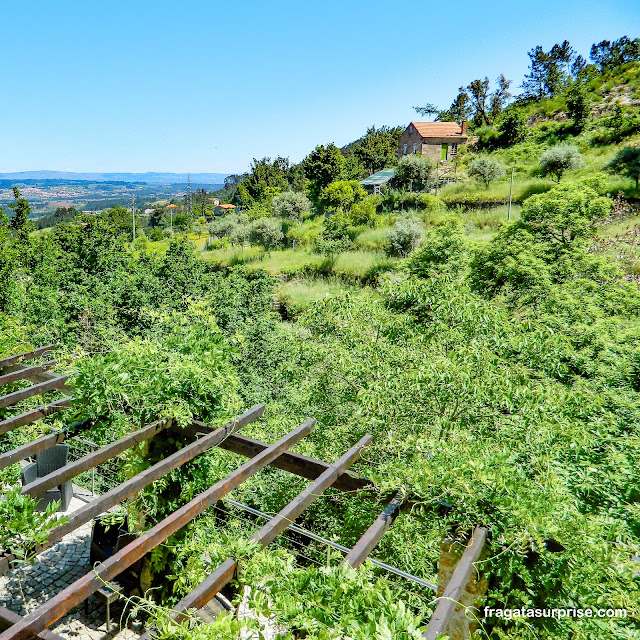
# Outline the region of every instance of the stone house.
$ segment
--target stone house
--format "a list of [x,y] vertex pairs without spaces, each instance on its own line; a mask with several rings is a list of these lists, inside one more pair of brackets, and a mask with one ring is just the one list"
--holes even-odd
[[455,122],[411,122],[400,137],[398,152],[399,157],[410,154],[418,154],[428,157],[435,162],[445,163],[453,159],[457,154],[458,146],[467,142],[468,137],[466,133],[466,121],[462,121],[461,125]]

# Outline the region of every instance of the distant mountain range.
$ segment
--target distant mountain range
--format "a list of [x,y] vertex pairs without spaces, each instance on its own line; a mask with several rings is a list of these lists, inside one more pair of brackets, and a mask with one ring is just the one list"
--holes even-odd
[[[86,173],[43,170],[41,171],[31,171],[4,173],[0,173],[0,180],[9,180],[17,182],[21,180],[78,180],[96,182],[141,182],[149,184],[187,184],[188,174],[151,172],[143,173]],[[219,173],[191,173],[190,177],[193,184],[204,185],[221,185],[229,174]]]

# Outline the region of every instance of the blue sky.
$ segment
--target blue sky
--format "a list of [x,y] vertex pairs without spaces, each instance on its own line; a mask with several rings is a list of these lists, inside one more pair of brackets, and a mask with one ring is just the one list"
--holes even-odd
[[211,1],[123,0],[0,0],[3,99],[0,103],[0,171],[42,170],[111,171],[242,172],[254,157],[284,155],[298,162],[317,144],[333,142],[341,146],[359,137],[370,126],[405,124],[418,116],[411,107],[429,102],[448,107],[459,86],[484,75],[492,79],[502,72],[518,86],[528,66],[527,51],[539,43],[546,48],[566,38],[586,57],[591,42],[640,35],[640,0],[575,0],[422,2],[334,1],[215,2]]

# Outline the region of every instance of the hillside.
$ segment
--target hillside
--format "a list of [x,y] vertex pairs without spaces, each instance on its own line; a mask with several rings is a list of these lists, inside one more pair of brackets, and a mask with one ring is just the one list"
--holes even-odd
[[[345,149],[319,143],[299,165],[277,155],[253,160],[247,174],[232,176],[215,195],[202,188],[190,198],[157,201],[146,217],[116,206],[93,216],[63,210],[52,230],[32,230],[29,200],[16,192],[10,219],[0,218],[0,357],[54,343],[56,361],[46,365],[73,385],[73,406],[67,416],[51,415],[0,437],[0,455],[15,464],[10,451],[68,426],[66,436],[106,446],[167,423],[177,429],[133,448],[97,476],[100,488],[126,482],[180,456],[186,463],[136,490],[101,522],[146,543],[179,512],[189,511],[216,482],[234,490],[144,558],[133,595],[160,640],[238,640],[275,623],[291,637],[324,640],[421,640],[440,601],[433,592],[479,530],[486,533],[487,543],[463,582],[477,597],[471,624],[485,640],[617,640],[639,636],[640,474],[640,233],[636,166],[640,172],[640,39],[593,44],[589,63],[566,43],[532,50],[523,96],[513,97],[503,76],[494,89],[480,79],[462,88],[449,109],[419,108],[443,120],[468,119],[472,140],[444,165],[416,153],[397,158],[399,128],[373,127]],[[252,620],[222,615],[209,623],[190,616],[177,626],[169,620],[174,606],[214,579],[225,569],[225,598],[252,611]],[[4,487],[16,487],[1,504],[22,540],[46,539],[46,523],[21,516],[35,511],[34,499],[20,494],[20,465],[8,463],[0,472]],[[301,497],[322,460],[325,469],[370,434],[369,444],[343,487]],[[291,528],[264,549],[256,541],[283,507],[313,497]],[[193,437],[228,423],[216,448],[202,446],[197,460],[184,454]],[[243,484],[228,484],[249,450],[272,456],[273,465],[244,470]],[[344,551],[373,536],[372,563],[346,567]],[[392,165],[396,176],[375,195],[359,184],[363,176]],[[285,457],[278,440],[312,419],[315,429]],[[37,408],[38,397],[24,395],[18,404],[0,409],[2,420]],[[263,403],[265,413],[237,436],[235,416]],[[392,524],[387,507],[394,498],[405,505]],[[383,537],[369,533],[376,518]],[[11,377],[17,391],[29,383]]]
[[107,173],[75,172],[42,170],[40,171],[29,171],[6,173],[0,173],[0,180],[7,180],[14,183],[26,180],[57,180],[76,181],[141,183],[158,185],[177,184],[187,184],[187,179],[190,174],[192,183],[207,185],[221,185],[228,174],[218,173],[197,173],[187,174],[155,172],[135,173],[127,173],[119,172]]

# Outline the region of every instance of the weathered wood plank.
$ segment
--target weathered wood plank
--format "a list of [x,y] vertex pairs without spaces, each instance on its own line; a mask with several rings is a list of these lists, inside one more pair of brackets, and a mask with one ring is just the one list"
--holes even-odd
[[[315,479],[329,467],[327,463],[299,454],[285,451],[280,457],[273,461],[270,466],[278,468],[311,480]],[[218,446],[223,449],[250,458],[264,450],[268,445],[260,441],[238,434],[233,434]],[[346,492],[354,493],[364,491],[375,492],[375,484],[367,478],[361,478],[349,472],[342,473],[333,485],[333,488]],[[191,428],[182,430],[193,437],[200,433],[205,433],[212,428],[199,421],[194,421]]]
[[305,437],[312,429],[316,422],[312,419],[308,421],[276,442],[254,458],[245,463],[221,480],[156,525],[85,575],[77,580],[10,628],[0,634],[0,640],[27,640],[33,637],[83,601],[102,586],[104,581],[111,580],[177,531],[251,476],[267,465],[283,451]]
[[35,366],[28,366],[0,376],[0,386],[5,385],[20,380],[28,379],[43,373],[58,363],[55,359]]
[[63,376],[57,376],[52,379],[5,395],[0,398],[0,408],[4,408],[12,405],[22,400],[53,390],[58,389],[63,386],[66,381],[70,376],[68,374]]
[[[23,618],[20,615],[11,610],[4,607],[0,607],[0,629],[5,629],[18,622]],[[36,636],[40,640],[67,640],[66,638],[48,630],[45,630]]]
[[73,397],[69,396],[53,402],[49,404],[6,419],[0,422],[0,435],[8,432],[18,427],[26,424],[30,424],[38,420],[71,406]]
[[50,533],[46,543],[37,550],[39,552],[49,547],[66,535],[125,499],[131,496],[156,480],[194,458],[201,453],[215,446],[230,434],[259,418],[265,409],[265,405],[261,404],[239,416],[233,421],[202,438],[183,448],[90,502],[78,510],[74,512],[68,522],[53,529]]
[[476,527],[471,539],[456,566],[450,580],[438,602],[427,629],[423,635],[426,640],[435,640],[441,634],[446,634],[465,589],[477,570],[474,563],[479,560],[487,540],[488,530],[483,527]]
[[[363,449],[371,443],[372,435],[366,435],[352,448],[331,465],[311,484],[262,527],[249,538],[264,548],[293,523],[300,514],[322,495],[324,491],[332,485],[340,475],[359,458]],[[193,608],[199,609],[205,605],[233,578],[237,565],[236,559],[230,557],[212,572],[208,577],[172,608],[177,614],[174,618],[181,619],[179,614]],[[149,630],[137,640],[149,640],[153,630]]]
[[[30,375],[26,378],[35,383],[45,382],[56,378],[57,374],[46,371],[39,373]],[[4,374],[23,371],[28,368],[27,365],[19,363],[2,368],[2,373]],[[58,389],[61,393],[73,394],[73,387],[66,385],[64,385]]]
[[36,497],[65,482],[134,446],[153,437],[170,425],[170,420],[159,420],[142,429],[132,433],[65,466],[23,487],[22,494]]
[[398,491],[388,504],[343,560],[341,564],[348,564],[354,568],[360,566],[370,554],[388,529],[395,518],[398,514],[405,498],[403,492]]
[[17,363],[22,361],[34,359],[55,348],[55,345],[51,344],[36,349],[32,351],[14,355],[0,359],[0,369]]
[[58,432],[46,435],[31,442],[16,448],[10,451],[0,455],[0,469],[3,469],[19,461],[32,456],[39,452],[49,448],[64,441],[66,434],[64,430]]

